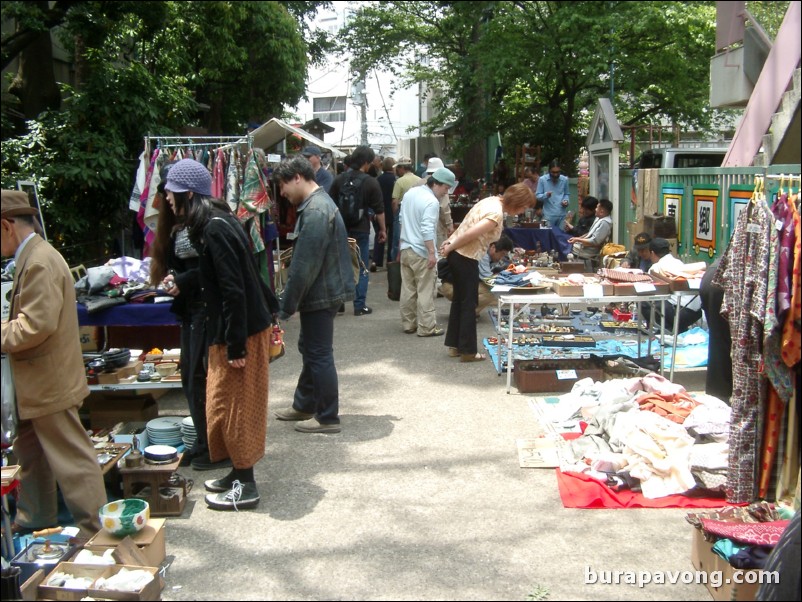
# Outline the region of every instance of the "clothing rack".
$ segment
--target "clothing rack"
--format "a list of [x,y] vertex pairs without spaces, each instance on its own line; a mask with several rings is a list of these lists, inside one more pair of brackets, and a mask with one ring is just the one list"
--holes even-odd
[[[244,136],[157,136],[149,135],[145,136],[145,145],[148,146],[150,141],[156,141],[158,148],[212,147],[217,148],[225,148],[230,147],[237,143],[242,144],[246,142],[249,150],[253,147],[253,137],[250,133]],[[169,143],[165,144],[161,141],[174,141],[182,141],[183,142]],[[195,142],[198,140],[209,140],[206,142]]]

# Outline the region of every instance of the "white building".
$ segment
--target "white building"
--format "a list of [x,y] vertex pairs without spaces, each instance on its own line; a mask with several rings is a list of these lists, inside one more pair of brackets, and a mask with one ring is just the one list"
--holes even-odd
[[[395,89],[397,79],[379,65],[369,72],[364,82],[354,81],[349,71],[348,57],[341,60],[329,59],[320,67],[314,66],[310,68],[307,82],[307,100],[303,100],[291,111],[302,124],[317,118],[335,130],[325,135],[326,142],[344,150],[352,149],[366,141],[378,154],[397,157],[401,154],[415,154],[414,142],[410,145],[409,139],[418,138],[421,119],[426,120],[429,108],[420,106],[418,85],[403,89]],[[323,29],[336,36],[360,2],[333,2],[334,8],[330,10],[321,10],[316,15],[313,27]]]

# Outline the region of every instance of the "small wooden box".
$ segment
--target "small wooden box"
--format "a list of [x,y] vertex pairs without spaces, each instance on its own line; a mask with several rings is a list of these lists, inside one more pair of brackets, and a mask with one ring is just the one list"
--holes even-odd
[[147,567],[124,565],[114,565],[108,568],[108,572],[103,577],[108,578],[118,573],[124,569],[131,571],[136,570],[141,570],[146,571],[152,574],[153,579],[140,590],[136,592],[132,592],[112,590],[105,589],[89,588],[88,595],[96,599],[118,600],[129,601],[148,601],[161,599],[161,583],[158,573],[159,569],[155,567]]
[[104,565],[85,565],[68,562],[60,563],[47,575],[38,588],[38,598],[43,599],[67,601],[75,601],[80,600],[88,595],[89,588],[73,588],[59,587],[46,585],[51,578],[57,573],[63,573],[72,575],[75,577],[87,577],[92,579],[94,584],[97,579],[106,575],[109,571],[111,567]]
[[[591,378],[595,381],[603,381],[603,371],[592,359],[566,359],[553,361],[537,360],[515,360],[513,373],[516,386],[521,393],[544,392],[569,392],[577,381],[586,378]],[[564,371],[574,371],[576,378],[562,378]]]
[[[165,524],[167,519],[161,518],[150,518],[144,528],[136,534],[129,536],[150,566],[159,566],[166,556]],[[108,533],[104,530],[99,530],[87,543],[86,547],[95,551],[101,551],[118,546],[122,540]]]

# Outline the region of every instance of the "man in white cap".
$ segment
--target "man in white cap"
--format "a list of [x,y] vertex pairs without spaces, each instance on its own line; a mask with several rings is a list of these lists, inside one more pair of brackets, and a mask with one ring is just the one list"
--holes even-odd
[[315,145],[310,145],[303,148],[302,155],[307,158],[312,165],[315,172],[315,182],[328,193],[334,179],[333,175],[322,164],[321,159],[322,153],[320,148]]
[[405,194],[400,212],[401,218],[400,257],[402,285],[400,297],[400,311],[404,333],[411,334],[416,332],[419,337],[442,336],[445,330],[437,326],[434,302],[437,276],[436,269],[435,230],[439,212],[438,198],[447,193],[448,189],[456,183],[456,178],[450,170],[440,167],[431,175],[426,186],[415,186]]
[[[454,232],[453,219],[452,221],[450,206],[450,196],[447,191],[438,198],[439,204],[439,215],[437,229],[437,248]],[[429,159],[424,177],[421,178],[418,185],[425,185],[434,172],[438,169],[445,167],[441,158],[435,156]]]
[[392,243],[390,253],[391,260],[397,260],[399,248],[400,234],[400,229],[399,212],[403,197],[408,190],[417,185],[420,179],[414,172],[412,160],[408,157],[401,157],[396,163],[396,173],[398,177],[394,185],[392,195],[392,200],[394,220],[394,225]]

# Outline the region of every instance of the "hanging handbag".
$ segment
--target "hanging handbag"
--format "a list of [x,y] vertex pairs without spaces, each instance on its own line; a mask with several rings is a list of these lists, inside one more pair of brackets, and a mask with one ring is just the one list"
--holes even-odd
[[285,353],[285,344],[283,339],[284,331],[278,322],[273,324],[270,335],[269,350],[269,361],[270,363],[282,357]]
[[14,381],[10,358],[7,354],[2,354],[2,445],[3,449],[10,447],[17,435],[18,419]]

